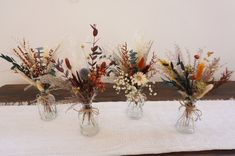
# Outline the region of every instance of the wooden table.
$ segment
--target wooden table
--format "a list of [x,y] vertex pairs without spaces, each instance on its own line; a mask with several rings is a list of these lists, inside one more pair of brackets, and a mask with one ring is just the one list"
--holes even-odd
[[[36,96],[39,92],[34,88],[32,87],[26,91],[24,91],[24,88],[28,85],[21,84],[17,84],[19,85],[7,85],[0,87],[0,103],[7,103],[22,102],[26,102],[30,104],[34,101]],[[166,86],[161,83],[158,83],[152,88],[158,92],[158,96],[148,96],[148,100],[153,101],[177,100],[181,98],[181,97],[177,91],[172,87]],[[235,81],[231,82],[229,82],[217,89],[213,90],[202,99],[222,99],[227,100],[225,99],[235,98]],[[96,97],[94,101],[96,102],[103,101],[101,102],[110,101],[125,101],[125,97],[124,94],[118,94],[120,95],[115,94],[115,90],[113,89],[112,84],[106,84],[106,89],[103,93],[99,93],[99,96]],[[59,90],[55,91],[52,91],[52,94],[56,97],[57,101],[61,101],[65,100],[72,95],[71,94],[71,93],[67,91],[63,90]]]
[[[21,104],[23,102],[27,102],[28,105],[33,104],[33,102],[37,93],[37,89],[31,88],[27,91],[23,91],[24,87],[28,85],[5,85],[0,88],[0,103],[6,103],[6,105],[9,105],[13,103],[17,103]],[[235,156],[235,149],[233,150],[217,150],[190,152],[179,152],[163,154],[153,154],[143,155],[146,156],[201,156]],[[167,100],[176,100],[180,99],[180,96],[173,87],[165,86],[161,83],[157,83],[154,87],[155,90],[159,92],[157,96],[148,96],[148,99],[152,101]],[[211,91],[208,95],[203,98],[205,99],[224,99],[224,100],[228,99],[235,98],[235,82],[233,81],[234,82],[229,82],[223,86],[215,90]],[[123,93],[118,95],[114,94],[115,90],[112,88],[112,84],[106,84],[107,88],[104,92],[99,94],[94,101],[125,101],[125,97]],[[53,91],[52,94],[56,97],[57,101],[63,101],[65,102],[67,98],[71,96],[71,93],[67,91],[61,90],[56,90],[58,91]]]

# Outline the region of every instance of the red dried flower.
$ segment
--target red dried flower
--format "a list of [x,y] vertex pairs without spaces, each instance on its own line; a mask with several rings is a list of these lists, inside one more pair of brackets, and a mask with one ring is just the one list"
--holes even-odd
[[192,75],[191,79],[193,80],[197,80],[196,79],[195,75]]
[[95,38],[98,34],[98,31],[95,24],[91,25],[90,26],[92,27],[93,31],[93,35]]
[[68,69],[71,70],[72,68],[72,67],[69,60],[67,59],[69,58],[65,58],[65,63]]
[[102,62],[101,67],[102,68],[106,68],[106,62]]
[[199,56],[201,55],[198,54],[194,55],[194,57],[195,59],[199,59],[201,57]]
[[145,66],[145,62],[144,57],[142,57],[139,62],[138,65],[138,67],[140,70],[144,68]]

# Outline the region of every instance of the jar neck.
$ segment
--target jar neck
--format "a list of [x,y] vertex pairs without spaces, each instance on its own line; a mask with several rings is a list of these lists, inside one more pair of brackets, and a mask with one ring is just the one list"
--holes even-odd
[[49,91],[50,90],[42,90],[44,91],[40,91],[40,96],[46,96],[50,94]]
[[82,104],[82,108],[85,109],[92,109],[92,104]]
[[143,93],[143,89],[141,87],[140,90],[139,88],[135,94],[136,97],[144,96],[146,94]]
[[87,95],[83,93],[83,95],[81,92],[80,96],[78,93],[77,96],[78,100],[77,101],[83,105],[91,105],[96,95],[96,93],[95,93],[88,95]]
[[188,96],[184,99],[185,106],[186,104],[188,107],[192,106],[190,107],[194,107],[196,102],[196,99],[192,98],[194,97]]

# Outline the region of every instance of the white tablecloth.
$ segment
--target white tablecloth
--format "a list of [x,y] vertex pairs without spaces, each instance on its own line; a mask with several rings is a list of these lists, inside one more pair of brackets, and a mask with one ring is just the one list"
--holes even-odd
[[100,131],[96,136],[90,137],[85,137],[80,134],[77,115],[77,112],[71,111],[65,114],[65,111],[69,105],[58,105],[59,116],[54,121],[45,122],[40,120],[36,106],[0,106],[0,155],[3,156],[11,155],[16,156],[56,156],[89,155],[93,156],[98,155],[111,155],[134,154],[161,153],[179,151],[192,151],[216,149],[235,149],[235,101],[229,100],[227,101],[198,101],[197,106],[203,113],[202,121],[197,122],[196,134],[181,134],[176,131],[174,127],[176,120],[179,105],[177,101],[169,101],[147,102],[144,106],[144,115],[142,119],[138,120],[132,120],[127,117],[125,113],[127,105],[125,102],[116,102],[94,103],[100,110]]

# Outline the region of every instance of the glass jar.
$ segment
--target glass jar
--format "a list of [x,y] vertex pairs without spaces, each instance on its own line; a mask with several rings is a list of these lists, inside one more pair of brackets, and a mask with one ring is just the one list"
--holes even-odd
[[38,109],[41,119],[45,121],[49,121],[55,119],[57,115],[57,110],[55,102],[55,97],[47,91],[45,91],[41,92],[41,93],[37,95],[37,103]]
[[200,110],[196,108],[196,104],[195,106],[196,101],[190,98],[186,98],[184,101],[180,101],[181,106],[180,106],[179,110],[180,112],[180,116],[177,121],[175,126],[178,132],[187,134],[191,134],[195,132],[195,124],[197,120],[200,120],[201,115],[202,117],[202,112]]
[[138,92],[133,93],[129,93],[127,96],[127,100],[129,103],[127,109],[127,116],[133,119],[138,119],[142,118],[143,114],[143,106],[146,100],[147,99],[145,94],[140,90],[136,91]]
[[78,115],[80,126],[80,130],[82,135],[87,136],[92,136],[96,135],[99,131],[98,118],[99,111],[98,109],[93,107],[91,103],[89,104],[81,104],[81,109],[79,111]]

